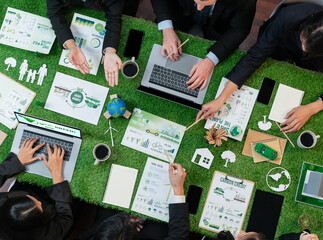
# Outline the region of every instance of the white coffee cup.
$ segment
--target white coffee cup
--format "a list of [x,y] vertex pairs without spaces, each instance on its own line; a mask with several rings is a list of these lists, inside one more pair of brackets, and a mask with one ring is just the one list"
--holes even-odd
[[[127,61],[123,63],[121,70],[122,74],[127,78],[131,79],[136,77],[138,75],[139,71],[139,67],[137,63],[135,61],[135,57],[132,57],[132,59]],[[133,66],[132,69],[128,69],[129,72],[127,72],[127,68],[131,67],[132,66]],[[133,73],[132,72],[134,73],[133,74],[129,74],[129,73]],[[126,74],[125,72],[126,70]],[[132,71],[136,71],[134,72]]]
[[[95,146],[93,150],[93,155],[96,160],[95,159],[94,165],[96,165],[100,162],[104,162],[104,161],[108,160],[111,154],[111,152],[110,148],[106,144],[100,143]],[[100,150],[102,151],[99,151]]]
[[[298,146],[303,149],[307,149],[311,148],[315,146],[317,142],[317,139],[320,138],[320,135],[315,135],[313,132],[309,131],[303,131],[298,138],[297,141]],[[304,134],[309,134],[307,135],[311,137],[310,141],[313,141],[311,145],[307,146],[306,145],[304,142],[304,139],[301,139],[303,135],[304,138]]]

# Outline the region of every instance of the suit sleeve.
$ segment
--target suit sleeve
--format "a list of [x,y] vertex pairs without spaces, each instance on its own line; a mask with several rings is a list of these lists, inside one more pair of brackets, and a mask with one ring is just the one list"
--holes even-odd
[[166,240],[185,240],[189,239],[189,219],[188,204],[186,203],[179,203],[175,204],[170,204],[169,207],[169,215],[170,213],[169,222],[169,230],[168,237],[164,239]]
[[47,236],[52,236],[52,239],[62,239],[67,234],[71,227],[73,223],[72,204],[72,195],[67,181],[62,182],[46,188],[46,191],[49,197],[54,201],[55,205],[56,214],[53,220],[47,225],[47,229],[45,231]]
[[113,3],[106,3],[104,6],[105,16],[107,20],[106,25],[106,32],[103,45],[103,50],[108,47],[111,47],[117,50],[119,45],[122,23],[122,19],[121,19],[123,8],[125,1],[123,0],[115,0],[111,2]]
[[12,153],[10,153],[7,157],[0,165],[0,187],[4,184],[7,179],[16,175],[24,171],[25,169],[25,168],[21,163],[18,158],[16,154]]
[[168,0],[151,0],[151,5],[152,3],[153,10],[156,16],[157,24],[165,20],[170,20],[172,19],[171,16],[170,8],[169,7],[173,4]]
[[63,45],[67,40],[74,39],[72,33],[68,24],[65,18],[65,15],[64,4],[62,0],[47,0],[47,15],[50,20],[51,24],[59,43],[63,49]]
[[232,71],[228,73],[226,77],[234,83],[240,88],[249,77],[253,74],[256,69],[260,67],[273,52],[276,46],[280,44],[280,40],[283,39],[284,31],[284,24],[285,22],[283,10],[281,10],[276,18],[268,23],[262,30],[263,30],[261,34],[259,34],[257,42],[237,64]]
[[248,6],[242,9],[237,11],[235,15],[231,19],[230,26],[221,36],[216,43],[211,46],[208,50],[217,56],[220,62],[224,60],[233,53],[248,35],[250,31],[255,14],[256,8],[256,0],[251,0],[253,1],[249,1]]

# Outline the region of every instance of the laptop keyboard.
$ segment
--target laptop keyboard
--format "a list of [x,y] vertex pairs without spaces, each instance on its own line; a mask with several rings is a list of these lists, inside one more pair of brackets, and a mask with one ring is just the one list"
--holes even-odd
[[[73,147],[73,143],[71,142],[61,140],[56,138],[50,137],[36,133],[24,130],[23,133],[19,147],[20,148],[22,144],[26,139],[31,138],[37,138],[38,136],[39,140],[33,145],[35,146],[42,143],[48,143],[51,147],[52,153],[54,144],[64,149],[65,150],[65,154],[63,160],[65,161],[69,161],[70,155]],[[40,154],[44,153],[48,160],[47,146],[45,144],[43,147],[36,151],[36,154]]]
[[189,89],[188,90],[188,85],[185,83],[190,79],[189,76],[173,70],[154,64],[154,65],[151,76],[150,77],[149,82],[152,83],[171,89],[175,90],[188,95],[195,97],[197,97],[199,92],[199,87],[193,90]]

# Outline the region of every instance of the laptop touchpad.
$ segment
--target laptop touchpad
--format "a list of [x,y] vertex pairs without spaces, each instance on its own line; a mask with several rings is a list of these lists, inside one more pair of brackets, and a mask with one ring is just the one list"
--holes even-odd
[[193,66],[197,63],[199,59],[185,54],[182,54],[179,59],[179,60],[174,62],[168,58],[166,62],[166,63],[165,67],[172,70],[180,72],[184,74],[189,75],[189,73]]

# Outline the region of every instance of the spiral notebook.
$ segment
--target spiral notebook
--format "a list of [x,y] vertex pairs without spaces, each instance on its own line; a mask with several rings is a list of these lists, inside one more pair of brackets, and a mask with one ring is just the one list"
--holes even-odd
[[129,208],[134,188],[136,181],[138,170],[136,169],[123,166],[114,164],[112,164],[108,180],[106,189],[103,200],[104,203],[126,208]]

